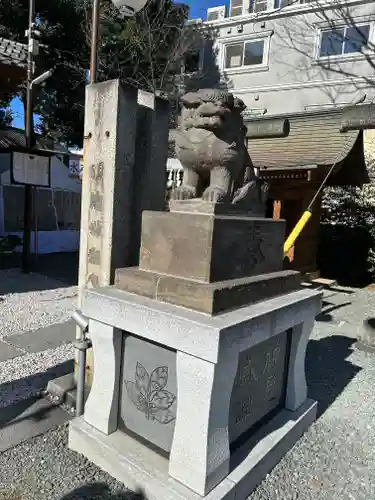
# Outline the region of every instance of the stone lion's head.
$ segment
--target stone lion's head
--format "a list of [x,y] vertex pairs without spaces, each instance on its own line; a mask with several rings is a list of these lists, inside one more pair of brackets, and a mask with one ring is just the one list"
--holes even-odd
[[180,127],[183,131],[187,131],[192,128],[202,129],[220,132],[227,128],[229,124],[233,127],[233,121],[237,122],[237,128],[241,127],[242,121],[241,113],[246,107],[242,100],[234,97],[231,93],[218,89],[202,89],[195,92],[190,92],[184,95],[181,99],[182,109]]
[[220,166],[234,172],[238,171],[244,163],[245,141],[245,129],[243,121],[242,112],[245,108],[243,101],[234,97],[231,93],[217,89],[202,89],[195,92],[190,92],[184,95],[181,99],[182,108],[179,125],[178,134],[176,134],[176,153],[184,168],[202,172]]

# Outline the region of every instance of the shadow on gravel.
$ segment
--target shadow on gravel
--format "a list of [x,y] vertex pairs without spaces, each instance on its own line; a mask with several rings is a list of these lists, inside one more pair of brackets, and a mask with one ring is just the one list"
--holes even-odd
[[62,252],[60,253],[47,254],[38,256],[38,258],[35,264],[35,272],[39,273],[52,279],[63,281],[66,286],[74,286],[78,284],[79,252]]
[[350,382],[362,369],[346,359],[353,353],[353,345],[356,341],[355,339],[338,335],[316,340],[310,340],[307,347],[306,370],[309,397],[318,401],[318,417],[320,417],[330,406]]
[[330,313],[341,308],[348,306],[349,306],[353,303],[350,301],[348,301],[341,304],[333,304],[327,301],[323,301],[322,304],[323,309],[322,309],[321,313],[316,316],[316,321],[323,322],[329,322],[333,321],[333,317]]
[[[74,364],[73,360],[69,360],[50,368],[43,372],[39,372],[31,376],[5,383],[0,385],[0,399],[7,402],[16,401],[16,396],[20,401],[0,409],[0,429],[6,427],[8,423],[12,421],[25,412],[28,408],[34,404],[37,398],[30,395],[30,387],[35,389],[34,394],[39,391],[46,389],[48,382],[53,379],[74,372]],[[48,415],[48,408],[40,414],[40,418]]]
[[21,262],[20,258],[21,254],[3,255],[0,254],[0,270],[9,270],[10,279],[2,279],[0,286],[0,295],[4,295],[10,293],[23,293],[76,286],[78,282],[78,252],[64,252],[59,253],[39,255],[35,261],[31,265],[31,274],[23,274],[21,270]]
[[78,488],[63,496],[60,500],[79,500],[83,499],[88,500],[97,500],[101,499],[106,500],[147,500],[142,492],[120,491],[112,493],[107,485],[103,483],[90,483]]

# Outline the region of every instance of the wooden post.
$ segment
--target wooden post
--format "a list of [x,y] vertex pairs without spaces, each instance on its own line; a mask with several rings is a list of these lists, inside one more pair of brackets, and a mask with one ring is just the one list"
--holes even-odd
[[273,210],[273,219],[279,220],[281,217],[281,213],[282,205],[281,200],[276,200],[274,201]]

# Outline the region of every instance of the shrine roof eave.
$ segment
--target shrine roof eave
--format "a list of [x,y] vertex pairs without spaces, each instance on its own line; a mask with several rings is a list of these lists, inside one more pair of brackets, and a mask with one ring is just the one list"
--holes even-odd
[[[328,111],[293,115],[286,117],[274,117],[249,120],[245,123],[253,126],[257,122],[270,125],[273,120],[288,119],[288,134],[280,137],[248,138],[248,149],[254,167],[262,171],[273,171],[310,169],[313,165],[320,167],[328,167],[334,164],[338,166],[330,183],[334,183],[336,177],[339,184],[359,186],[368,182],[368,178],[363,145],[363,134],[358,125],[358,129],[347,127],[347,108]],[[358,106],[358,113],[365,111],[366,116],[374,111],[375,118],[375,106]]]
[[43,156],[64,155],[69,154],[69,150],[65,146],[55,145],[52,148],[49,140],[41,136],[37,136],[35,147],[31,148],[31,149],[26,146],[26,140],[24,131],[12,128],[6,128],[4,129],[0,129],[0,153],[9,153],[13,152],[28,153]]

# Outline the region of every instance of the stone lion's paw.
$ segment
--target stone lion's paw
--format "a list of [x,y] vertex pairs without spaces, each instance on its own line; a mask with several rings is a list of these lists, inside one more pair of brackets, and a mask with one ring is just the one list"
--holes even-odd
[[203,200],[216,203],[217,202],[221,202],[225,201],[226,197],[226,192],[223,190],[219,188],[215,187],[209,187],[204,191],[203,196],[202,195]]
[[196,195],[196,191],[193,187],[184,185],[186,186],[180,186],[172,191],[171,195],[171,199],[176,200],[184,200],[193,199]]

